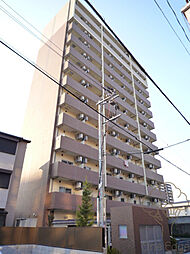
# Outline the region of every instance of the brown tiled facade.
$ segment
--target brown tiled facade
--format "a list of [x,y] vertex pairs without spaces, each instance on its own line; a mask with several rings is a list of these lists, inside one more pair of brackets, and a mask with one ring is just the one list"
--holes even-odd
[[[68,220],[74,223],[76,210],[81,201],[82,189],[81,184],[86,177],[91,184],[95,211],[97,194],[98,176],[98,114],[87,106],[86,103],[97,110],[96,104],[100,98],[102,93],[101,80],[102,76],[101,25],[97,19],[78,1],[71,0],[57,15],[46,28],[44,32],[57,47],[51,43],[52,47],[64,57],[57,55],[44,45],[40,48],[37,64],[44,68],[47,72],[60,82],[63,87],[59,87],[36,70],[31,89],[24,127],[24,134],[32,140],[31,147],[26,156],[21,190],[19,194],[19,204],[17,208],[17,219],[25,225],[32,225],[45,226],[47,222],[47,216],[50,211],[54,213],[54,220],[53,225],[66,225]],[[129,203],[133,203],[153,207],[159,207],[165,198],[165,194],[160,187],[164,182],[163,177],[156,172],[161,166],[160,161],[151,154],[141,155],[147,150],[147,146],[154,150],[158,148],[154,144],[157,136],[151,131],[155,128],[152,119],[147,82],[146,77],[108,30],[104,26],[103,35],[104,80],[107,91],[115,91],[119,96],[115,101],[117,105],[106,105],[106,116],[113,116],[121,113],[121,117],[117,119],[117,124],[123,128],[121,129],[110,122],[107,127],[107,166],[108,184],[106,188],[108,218],[110,218],[110,207],[125,206]],[[78,100],[64,88],[69,90],[83,101]],[[142,148],[136,138],[141,139],[143,143]],[[115,148],[118,153],[117,155],[112,154]],[[26,204],[22,209],[22,202]],[[145,184],[148,184],[146,193]]]

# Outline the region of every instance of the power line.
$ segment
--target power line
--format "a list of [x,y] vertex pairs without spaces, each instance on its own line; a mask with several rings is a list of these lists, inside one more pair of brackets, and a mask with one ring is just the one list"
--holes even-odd
[[190,43],[190,40],[187,34],[186,33],[185,29],[184,28],[179,20],[177,15],[175,11],[171,5],[169,1],[170,0],[167,0],[167,3],[170,8],[172,11],[178,23],[182,30],[185,35],[185,36]]
[[190,139],[188,139],[181,141],[167,146],[165,147],[159,148],[154,150],[142,152],[136,153],[130,153],[133,154],[143,154],[141,153],[145,154],[158,153],[156,152],[163,151],[165,149],[170,148],[174,146],[176,146],[183,143],[190,141]]
[[[41,68],[25,57],[22,54],[15,50],[10,46],[7,43],[3,42],[1,38],[0,39],[0,43],[10,50],[22,59],[39,71],[48,78],[55,83],[61,87],[66,91],[72,95],[81,102],[85,105],[89,107],[90,109],[94,111],[98,114],[102,116],[104,119],[108,120],[110,119],[100,113],[95,109],[88,104],[85,103],[73,93],[68,89],[61,85],[60,82],[56,81],[54,77],[53,77]],[[132,136],[139,142],[140,142],[150,149],[153,150],[152,148],[151,148],[132,134],[128,132],[119,125],[114,122],[111,123],[113,124],[124,131]],[[173,163],[168,160],[162,156],[159,155],[160,157],[175,167],[187,174],[190,175],[189,173],[177,166]]]
[[153,0],[157,6],[158,8],[159,9],[166,20],[170,27],[173,31],[180,42],[190,57],[190,53],[186,47],[177,33],[171,24],[169,20],[158,3],[156,0]]
[[50,41],[48,37],[43,34],[33,25],[20,14],[9,5],[3,0],[0,0],[9,8],[17,15],[29,25],[35,30],[42,36],[49,41],[62,52],[62,49],[52,41],[51,40]]
[[[1,10],[12,19],[18,24],[31,34],[35,37],[40,41],[42,42],[55,53],[61,57],[63,56],[59,53],[44,41],[40,38],[33,32],[21,22],[9,12],[4,8],[1,6],[0,5],[0,10]],[[63,54],[63,51],[62,52]]]
[[[188,124],[189,126],[190,124],[190,123],[187,119],[182,113],[174,104],[169,98],[156,83],[145,70],[135,58],[132,54],[123,43],[119,38],[113,31],[105,21],[102,17],[97,11],[91,4],[88,0],[84,0],[92,9],[101,20],[104,24],[114,36],[123,47],[130,55],[133,60],[138,66],[141,70],[149,79],[160,92],[169,102],[181,116]],[[18,15],[30,25],[37,31],[39,32],[39,30],[37,29],[29,22],[19,14],[16,15]],[[2,1],[10,8],[16,13],[17,13],[13,8],[8,5],[2,0],[0,1]],[[40,34],[50,41],[54,44],[54,42],[53,42],[40,32]],[[50,48],[51,48],[48,44],[44,43]],[[58,52],[57,54],[59,54]]]
[[181,171],[186,174],[190,176],[190,173],[189,173],[176,165],[164,157],[160,155],[158,156],[167,162]]
[[[187,119],[182,113],[169,98],[163,91],[156,83],[147,72],[136,59],[124,44],[110,27],[105,21],[105,20],[93,6],[88,0],[84,0],[91,8],[93,10],[103,23],[113,35],[118,41],[122,46],[128,53],[136,64],[137,64],[140,69],[148,78],[153,84],[160,92],[169,102],[181,116],[188,124],[189,126],[190,124],[190,123]],[[190,56],[190,52],[186,49],[186,50]],[[155,0],[154,1],[157,3]],[[165,14],[164,15],[165,17]],[[166,18],[167,20],[167,17]],[[175,33],[175,30],[174,31]],[[180,41],[180,38],[179,39]]]

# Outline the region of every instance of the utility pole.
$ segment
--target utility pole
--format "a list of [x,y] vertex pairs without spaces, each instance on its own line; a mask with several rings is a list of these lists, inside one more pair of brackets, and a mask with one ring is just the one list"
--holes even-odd
[[120,114],[111,118],[107,120],[106,120],[105,116],[106,108],[106,104],[111,102],[116,98],[119,96],[114,93],[110,95],[105,97],[104,73],[104,45],[103,36],[104,38],[103,31],[103,25],[101,25],[101,50],[102,54],[101,58],[102,84],[102,93],[101,100],[98,101],[96,105],[98,106],[98,127],[99,149],[99,178],[98,187],[97,208],[97,226],[102,227],[104,228],[105,232],[105,248],[104,252],[107,253],[107,241],[106,220],[106,203],[105,188],[107,185],[106,163],[106,124],[107,122],[116,120],[120,115]]

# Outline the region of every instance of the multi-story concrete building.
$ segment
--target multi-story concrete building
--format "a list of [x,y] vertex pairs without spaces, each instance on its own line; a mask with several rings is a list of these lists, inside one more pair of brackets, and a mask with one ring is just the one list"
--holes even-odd
[[15,217],[16,204],[22,170],[26,147],[30,141],[24,139],[16,136],[11,135],[6,133],[0,132],[0,226],[13,226]]
[[[161,166],[160,161],[154,157],[154,154],[142,154],[149,148],[154,150],[158,148],[153,144],[156,140],[156,136],[152,131],[154,127],[150,105],[148,89],[146,77],[128,53],[95,16],[78,1],[71,0],[65,6],[46,27],[44,34],[50,39],[40,47],[37,64],[59,83],[64,87],[59,86],[50,79],[38,71],[35,71],[28,104],[24,126],[23,134],[33,141],[27,151],[19,197],[19,204],[17,208],[17,221],[22,220],[22,225],[48,225],[48,214],[52,214],[54,218],[53,225],[60,226],[67,224],[74,224],[76,210],[81,201],[82,189],[82,183],[86,178],[92,184],[95,212],[96,204],[98,180],[98,114],[87,106],[89,105],[97,110],[96,104],[101,97],[102,89],[101,82],[103,73],[106,93],[115,92],[120,95],[115,101],[116,105],[106,105],[106,116],[111,116],[121,112],[121,117],[115,121],[121,128],[110,122],[107,126],[107,185],[106,189],[107,203],[107,214],[109,219],[110,207],[124,206],[128,203],[138,204],[153,207],[160,206],[162,201],[165,197],[165,192],[160,190],[160,185],[164,182],[162,176],[156,172]],[[79,101],[68,91],[79,97]],[[142,147],[136,137],[143,142]]]
[[164,190],[166,194],[166,198],[163,202],[163,204],[164,206],[169,203],[173,203],[174,201],[172,187],[173,186],[169,183],[165,183],[161,185],[160,188],[163,192]]

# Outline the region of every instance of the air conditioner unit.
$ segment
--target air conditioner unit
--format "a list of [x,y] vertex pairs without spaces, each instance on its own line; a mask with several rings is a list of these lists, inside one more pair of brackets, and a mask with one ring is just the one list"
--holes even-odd
[[[122,73],[121,77],[124,78],[125,77]],[[122,87],[125,88],[125,87],[126,86]]]
[[82,188],[82,182],[76,182],[75,185],[75,189],[77,190],[81,190]]
[[121,191],[117,190],[115,192],[115,196],[117,197],[121,196],[122,192],[121,194]]
[[87,54],[84,52],[82,55],[85,57],[87,57]]
[[120,174],[121,171],[119,169],[115,168],[113,170],[114,175],[115,174]]
[[109,67],[113,68],[113,66],[110,62]]
[[114,148],[111,150],[111,155],[119,155],[120,153],[120,151]]
[[154,165],[153,167],[153,164],[149,164],[148,168],[149,166],[149,169],[153,169]]
[[133,200],[136,196],[136,194],[132,193],[130,195],[131,200],[132,198]]
[[127,110],[123,110],[123,113],[126,114],[127,112]]
[[146,114],[145,111],[141,111],[141,114],[144,115]]
[[126,143],[130,143],[131,141],[128,137],[125,141]]
[[117,135],[118,134],[114,131],[111,131],[110,134],[111,136],[116,137]]
[[86,105],[88,103],[88,99],[85,99],[84,102]]
[[88,46],[86,45],[88,45],[87,41],[84,41],[84,45]]
[[129,178],[134,178],[135,175],[132,173],[130,173],[129,176]]
[[86,85],[86,81],[85,80],[81,80],[80,84],[81,82],[81,85],[85,86]]
[[86,160],[88,159],[84,157],[82,161],[82,162],[86,164],[88,160]]
[[77,156],[75,160],[77,164],[78,163],[83,163],[83,157],[81,156]]
[[144,122],[143,125],[145,128],[147,125],[147,123]]
[[87,56],[87,60],[89,60],[90,62],[91,58],[90,56],[89,56]]
[[145,140],[149,140],[149,137],[146,135],[144,136]]
[[141,89],[137,90],[140,92],[138,93],[142,93],[142,90]]
[[144,104],[143,100],[140,100],[140,103],[143,104]]
[[88,136],[86,134],[84,137],[84,141],[87,141],[88,140]]
[[83,95],[82,97],[81,95],[80,100],[84,102],[85,101],[85,97]]
[[130,126],[128,123],[124,125],[125,128],[129,128]]
[[131,160],[132,159],[132,155],[127,155],[127,160]]
[[81,68],[85,71],[87,70],[87,69],[85,65]]
[[76,135],[76,139],[78,140],[82,140],[80,141],[84,140],[84,134],[82,133],[80,133]]
[[158,199],[157,198],[153,198],[152,201],[152,202],[157,203],[158,203]]
[[150,181],[151,185],[155,185],[155,181],[153,180]]
[[85,119],[85,115],[82,113],[78,115],[78,119],[82,121],[83,120]]
[[126,97],[122,97],[122,100],[125,101],[126,101]]
[[88,121],[88,116],[85,116],[84,120],[87,121]]

